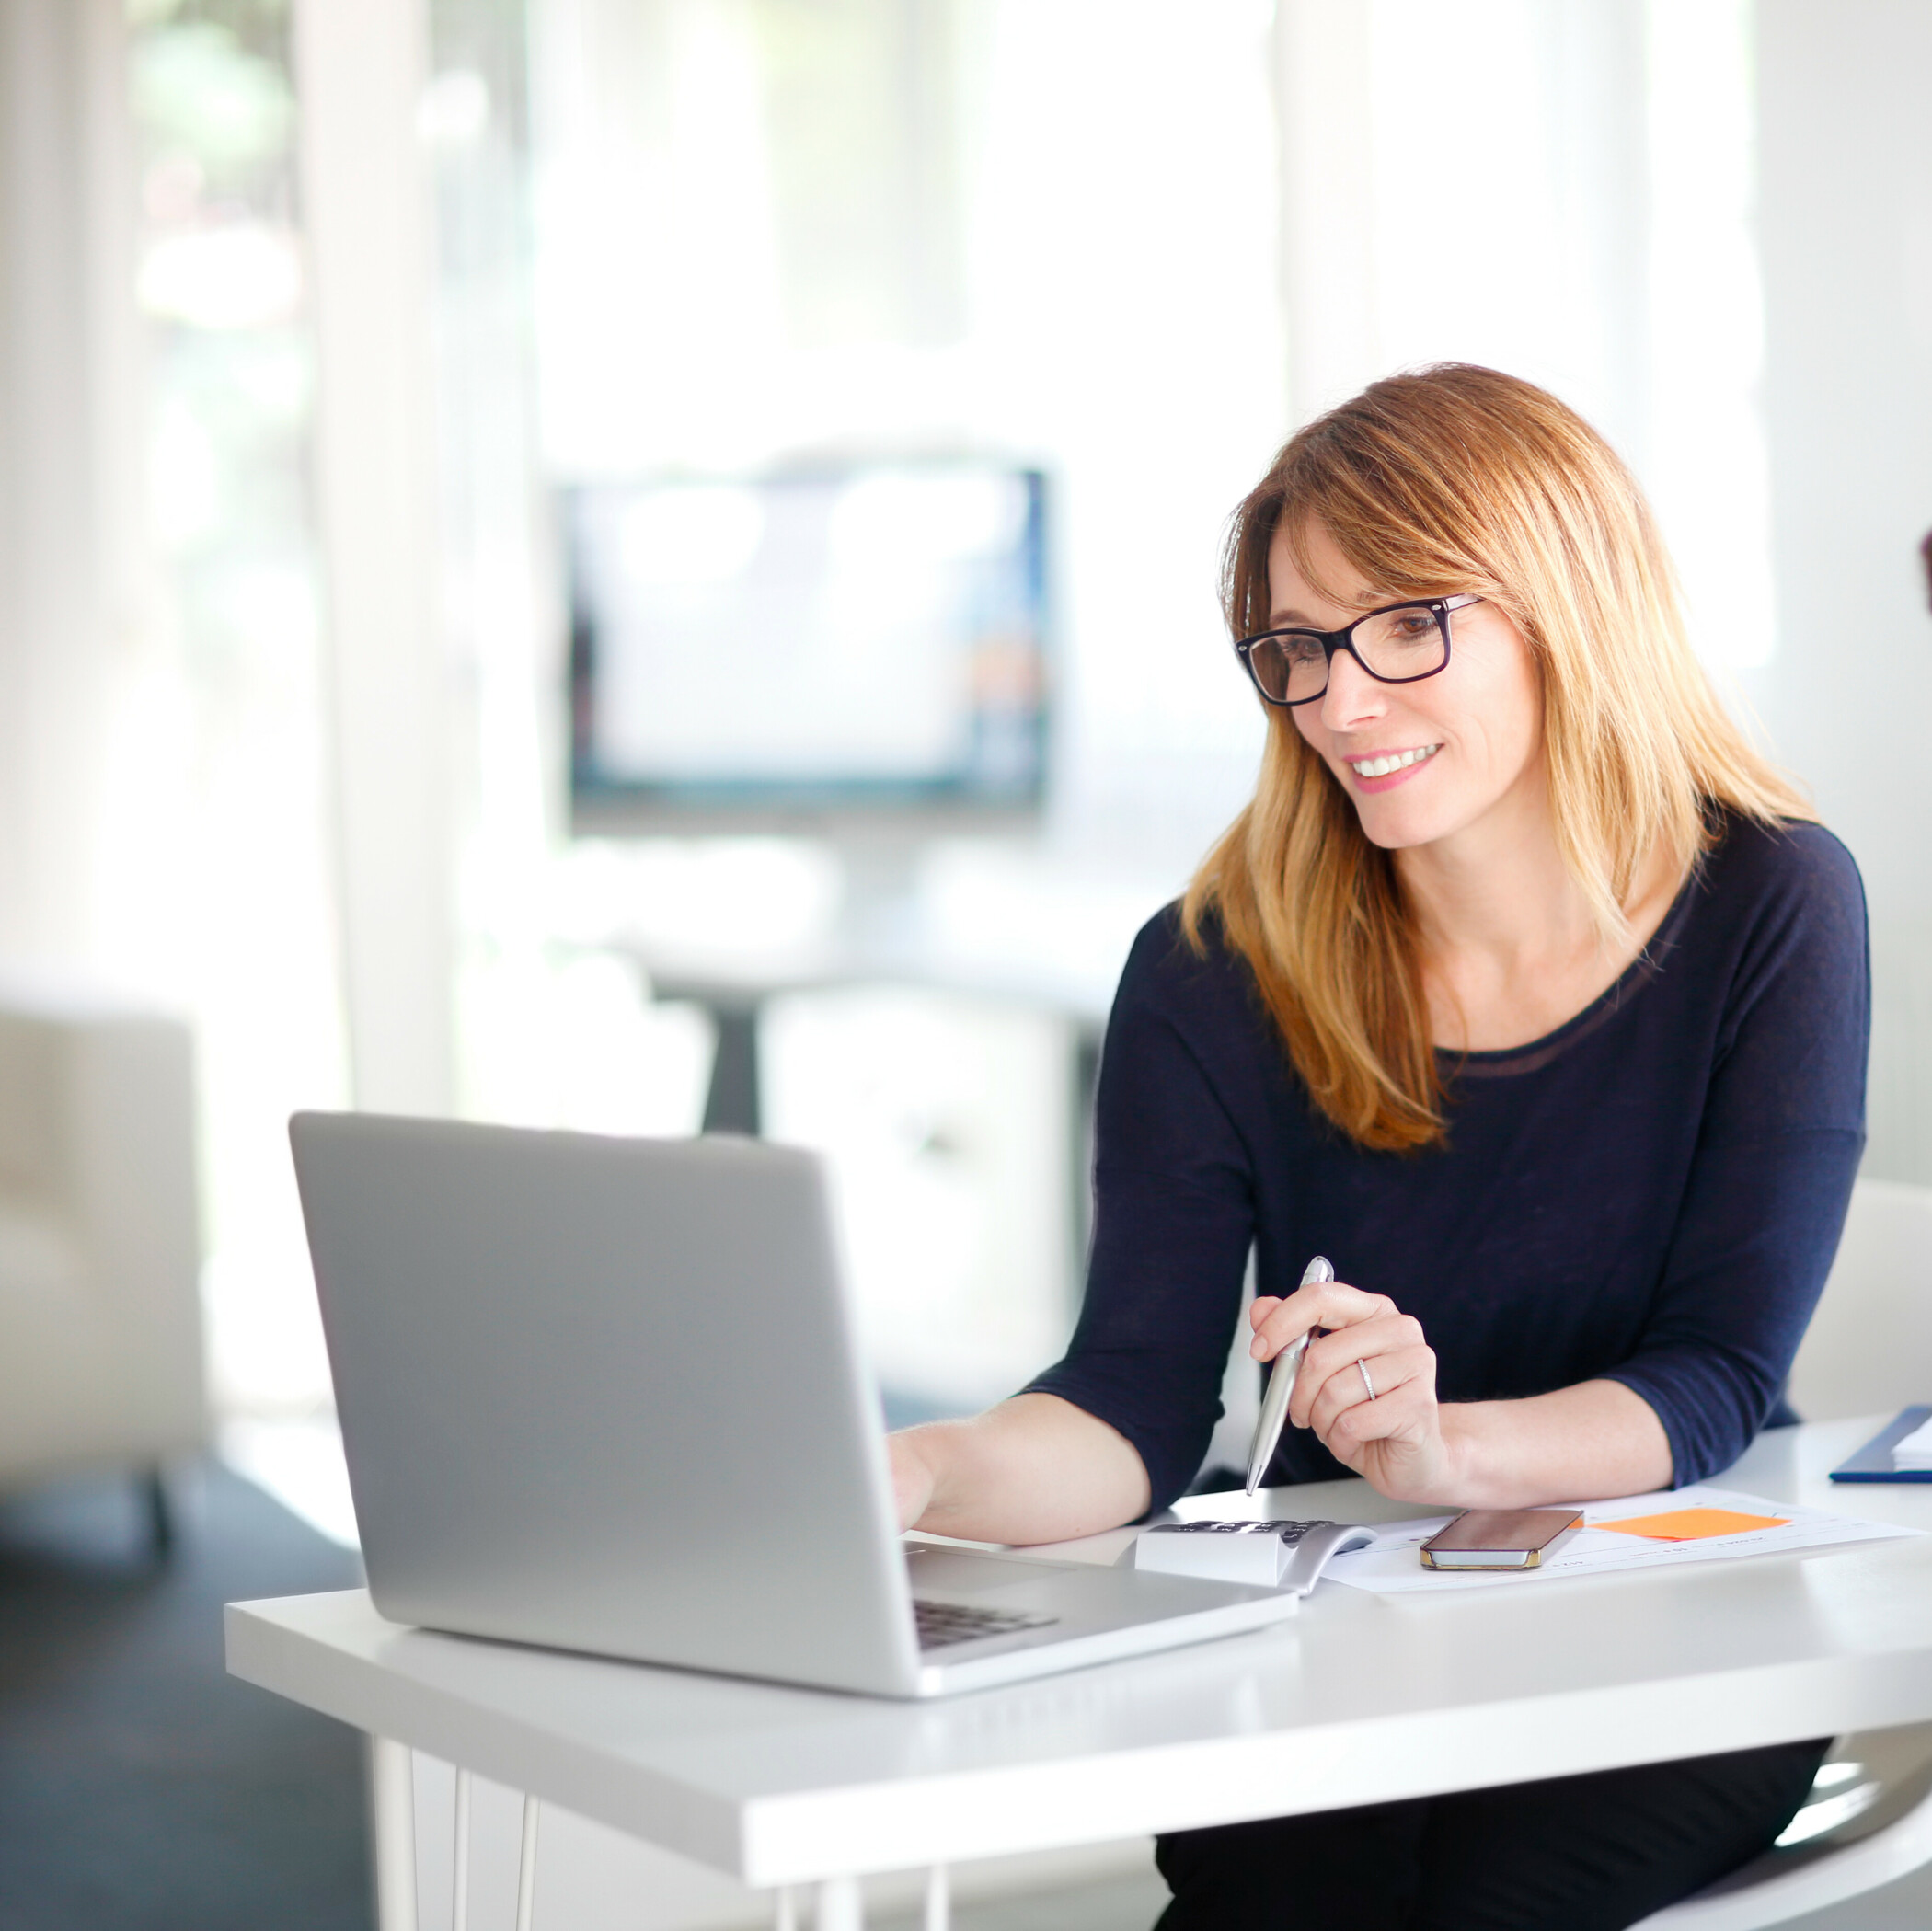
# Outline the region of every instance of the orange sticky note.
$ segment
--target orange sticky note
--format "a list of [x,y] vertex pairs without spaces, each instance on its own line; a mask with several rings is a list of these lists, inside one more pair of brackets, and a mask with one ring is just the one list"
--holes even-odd
[[1706,1507],[1681,1510],[1645,1517],[1591,1523],[1593,1527],[1663,1541],[1680,1542],[1728,1535],[1786,1524],[1789,1518],[1772,1518]]

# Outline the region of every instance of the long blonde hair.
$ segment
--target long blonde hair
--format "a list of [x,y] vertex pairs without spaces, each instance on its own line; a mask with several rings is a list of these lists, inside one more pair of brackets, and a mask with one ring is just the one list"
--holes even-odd
[[[1476,593],[1498,605],[1527,640],[1539,670],[1549,795],[1558,848],[1607,941],[1627,931],[1625,909],[1641,872],[1661,856],[1681,881],[1710,845],[1720,809],[1768,824],[1816,814],[1729,717],[1688,644],[1671,562],[1637,481],[1604,440],[1563,402],[1530,383],[1482,367],[1447,362],[1384,379],[1299,431],[1235,514],[1223,559],[1225,617],[1237,638],[1269,627],[1269,548],[1281,532],[1305,576],[1307,535],[1318,524],[1355,571],[1393,599]],[[1195,873],[1183,903],[1183,932],[1199,951],[1212,914],[1225,941],[1246,959],[1312,1102],[1351,1138],[1372,1149],[1414,1149],[1443,1139],[1443,1087],[1430,1036],[1418,934],[1390,856],[1365,837],[1351,800],[1284,709],[1271,707],[1258,791]]]

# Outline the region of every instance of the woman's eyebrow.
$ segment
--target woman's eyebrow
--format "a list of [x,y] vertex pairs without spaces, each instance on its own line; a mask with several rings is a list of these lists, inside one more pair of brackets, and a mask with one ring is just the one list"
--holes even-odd
[[[1300,627],[1322,631],[1324,626],[1294,607],[1283,607],[1271,612],[1269,620],[1270,627]],[[1365,590],[1357,593],[1353,601],[1358,608],[1365,611],[1400,601],[1373,590]]]

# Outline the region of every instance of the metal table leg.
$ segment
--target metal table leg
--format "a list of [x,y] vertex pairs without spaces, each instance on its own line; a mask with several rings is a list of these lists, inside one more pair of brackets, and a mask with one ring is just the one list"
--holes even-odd
[[819,1884],[813,1931],[863,1931],[864,1905],[863,1891],[859,1879],[853,1876],[827,1879]]
[[418,1931],[417,1882],[412,1751],[408,1746],[385,1738],[372,1737],[370,1754],[376,1917],[379,1931]]
[[469,1856],[472,1783],[471,1773],[460,1764],[455,1768],[455,1810],[452,1898],[452,1931],[468,1931]]
[[515,1931],[532,1931],[536,1866],[536,1856],[541,1802],[535,1797],[526,1793],[523,1805]]

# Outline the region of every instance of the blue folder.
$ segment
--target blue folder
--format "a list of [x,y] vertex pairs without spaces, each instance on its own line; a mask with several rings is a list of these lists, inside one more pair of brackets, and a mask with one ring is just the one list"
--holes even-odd
[[1830,1475],[1833,1482],[1874,1483],[1932,1483],[1932,1469],[1899,1470],[1892,1465],[1892,1452],[1895,1443],[1932,1417],[1932,1404],[1909,1408]]

